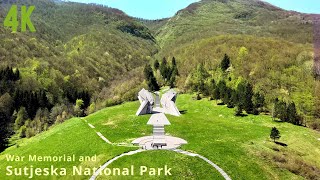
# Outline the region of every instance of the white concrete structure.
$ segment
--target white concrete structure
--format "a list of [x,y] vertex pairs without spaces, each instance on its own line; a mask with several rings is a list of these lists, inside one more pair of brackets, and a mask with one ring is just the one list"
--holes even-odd
[[140,102],[141,105],[140,106],[137,112],[136,113],[137,116],[145,114],[151,114],[153,109],[154,99],[152,93],[144,89],[142,89],[138,94],[138,98]]
[[170,123],[164,113],[156,113],[152,115],[147,123],[148,125],[152,125],[153,127],[153,135],[151,136],[147,136],[136,139],[131,144],[138,145],[144,149],[150,150],[151,149],[174,149],[179,147],[184,144],[187,144],[187,141],[183,140],[183,139],[171,136],[166,136],[164,126],[169,125],[170,125]]
[[145,136],[143,137],[138,138],[133,141],[132,140],[132,144],[138,146],[142,147],[142,148],[147,150],[160,149],[175,149],[180,147],[181,145],[186,144],[188,142],[180,138],[171,136],[164,136],[164,138],[166,145],[164,146],[153,146],[153,144],[154,136]]
[[162,110],[163,108],[162,112],[164,112],[164,113],[176,116],[180,116],[181,115],[179,110],[178,109],[175,104],[177,97],[177,93],[173,90],[171,89],[163,95],[162,94],[161,100]]
[[[136,114],[137,116],[145,114],[152,114],[147,124],[153,126],[153,136],[147,136],[139,138],[133,141],[131,144],[138,145],[144,149],[172,149],[180,147],[183,144],[187,144],[187,141],[180,138],[165,135],[165,131],[164,126],[171,125],[165,114],[169,114],[177,116],[181,115],[175,104],[176,98],[177,98],[177,94],[174,90],[170,90],[164,94],[160,101],[160,93],[155,91],[155,99],[153,94],[143,88],[139,93],[138,97],[141,104]],[[161,108],[160,103],[162,106]]]
[[153,139],[152,146],[155,147],[159,147],[166,146],[167,144],[165,140],[165,133],[164,126],[166,125],[170,125],[170,123],[169,121],[163,113],[157,113],[152,115],[147,124],[149,125],[153,125]]

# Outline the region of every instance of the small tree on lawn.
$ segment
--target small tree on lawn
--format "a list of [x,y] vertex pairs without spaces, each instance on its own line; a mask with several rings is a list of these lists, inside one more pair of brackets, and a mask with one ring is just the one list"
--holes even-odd
[[279,130],[275,127],[273,127],[271,131],[270,138],[274,140],[275,143],[275,140],[280,138],[281,137],[280,134]]

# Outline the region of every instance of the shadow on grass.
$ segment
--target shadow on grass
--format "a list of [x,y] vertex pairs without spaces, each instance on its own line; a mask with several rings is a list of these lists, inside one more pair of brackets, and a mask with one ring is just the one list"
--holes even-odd
[[274,142],[278,145],[285,147],[289,146],[288,145],[284,143],[280,142],[276,142],[278,141]]
[[279,123],[284,123],[284,121],[278,120],[273,120],[274,122]]
[[183,110],[179,111],[181,114],[186,114],[187,112],[187,110]]
[[235,116],[240,117],[245,117],[249,115],[245,114],[238,114]]

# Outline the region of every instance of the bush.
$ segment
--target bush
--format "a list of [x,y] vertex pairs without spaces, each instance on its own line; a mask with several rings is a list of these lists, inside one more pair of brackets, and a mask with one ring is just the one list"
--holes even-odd
[[32,137],[36,134],[32,128],[27,128],[26,131],[26,137],[28,138]]
[[235,108],[235,116],[241,116],[243,111],[242,110],[242,109],[237,106]]
[[313,130],[316,130],[320,131],[320,122],[314,121],[316,122],[312,122],[310,126]]
[[114,99],[116,98],[112,99],[109,99],[105,101],[105,107],[109,107],[121,104],[122,102],[118,99]]
[[19,136],[21,138],[25,138],[26,136],[26,130],[27,130],[26,126],[21,126]]
[[94,102],[92,103],[91,104],[88,108],[87,113],[88,115],[94,113],[96,110],[96,104]]

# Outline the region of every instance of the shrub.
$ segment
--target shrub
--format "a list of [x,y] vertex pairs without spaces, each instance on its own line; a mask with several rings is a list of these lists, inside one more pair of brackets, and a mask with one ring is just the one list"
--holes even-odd
[[26,126],[21,126],[19,136],[21,138],[25,138],[26,136],[26,128],[27,130]]

